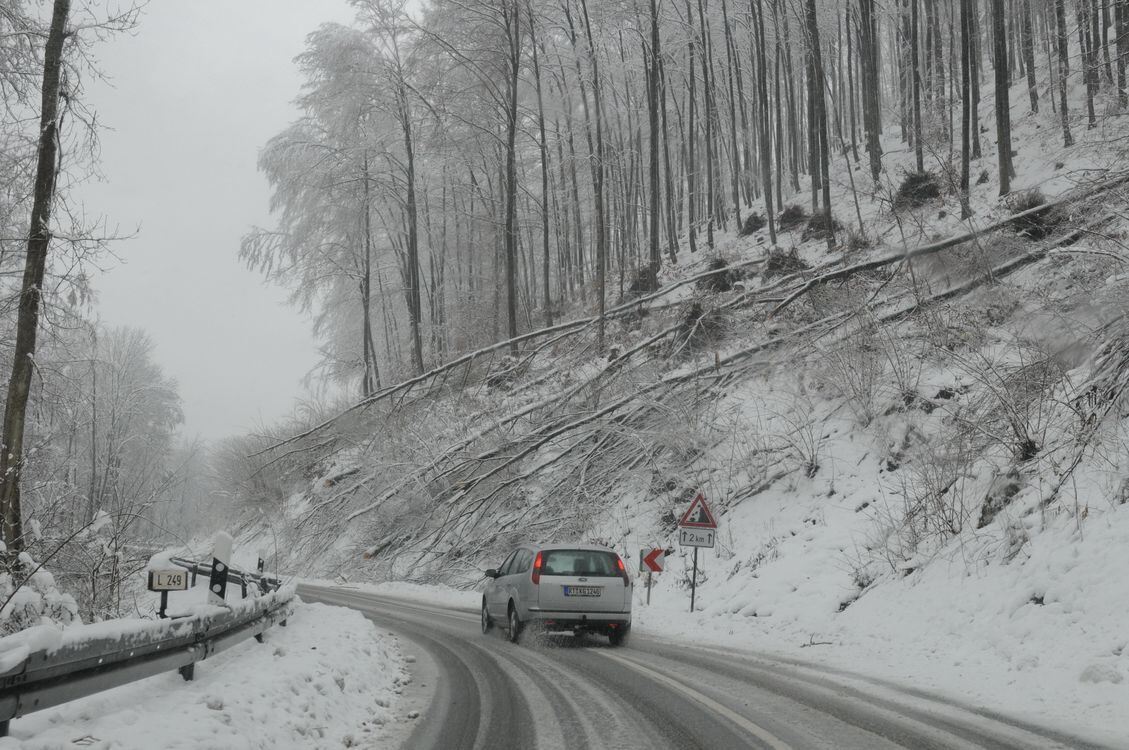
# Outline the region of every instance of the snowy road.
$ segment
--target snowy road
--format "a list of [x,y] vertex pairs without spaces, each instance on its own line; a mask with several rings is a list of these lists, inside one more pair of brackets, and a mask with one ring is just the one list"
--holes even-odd
[[751,653],[685,646],[634,633],[629,646],[613,650],[597,635],[575,643],[570,635],[538,641],[527,636],[519,647],[508,643],[501,634],[481,635],[477,612],[389,598],[344,587],[300,586],[302,599],[351,607],[401,638],[404,652],[415,657],[413,691],[406,697],[408,708],[421,713],[403,747],[417,748],[688,748],[822,748],[879,750],[887,748],[1081,748],[1101,746],[993,715],[852,677],[826,674],[807,666],[773,661]]

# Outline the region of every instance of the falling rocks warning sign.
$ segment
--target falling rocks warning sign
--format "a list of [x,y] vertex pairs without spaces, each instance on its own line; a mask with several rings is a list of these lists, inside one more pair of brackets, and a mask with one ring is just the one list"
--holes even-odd
[[716,521],[707,505],[703,493],[698,493],[689,507],[680,520],[678,526],[683,527],[706,529],[716,529],[717,525]]

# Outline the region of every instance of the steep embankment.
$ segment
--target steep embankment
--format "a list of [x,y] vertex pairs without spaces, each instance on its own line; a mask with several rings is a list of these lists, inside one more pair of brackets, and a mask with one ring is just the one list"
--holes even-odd
[[724,235],[716,248],[662,270],[658,293],[628,295],[609,317],[605,355],[598,354],[597,322],[584,317],[466,357],[379,395],[274,450],[280,461],[302,460],[308,476],[276,520],[293,565],[316,574],[449,582],[468,587],[515,539],[598,539],[632,554],[643,546],[670,544],[676,516],[697,490],[707,494],[721,520],[720,544],[703,559],[699,614],[682,616],[688,572],[685,555],[673,556],[641,623],[763,645],[961,693],[973,700],[1077,726],[1089,722],[1129,738],[1124,618],[1129,594],[1117,577],[1129,561],[1129,447],[1125,392],[1129,382],[1129,254],[1122,243],[1124,197],[1114,136],[1125,120],[1114,116],[1071,150],[1058,148],[1051,121],[1030,116],[1017,127],[1016,187],[1040,191],[1054,206],[1002,224],[1019,206],[1043,203],[1032,191],[1006,201],[997,200],[989,153],[975,168],[986,176],[971,190],[972,218],[963,221],[945,169],[935,170],[940,194],[894,212],[896,188],[910,161],[888,141],[886,182],[855,197],[846,171],[835,172],[837,217],[862,216],[848,250],[830,251],[800,223],[781,234],[780,249],[768,252],[763,231],[746,238]]

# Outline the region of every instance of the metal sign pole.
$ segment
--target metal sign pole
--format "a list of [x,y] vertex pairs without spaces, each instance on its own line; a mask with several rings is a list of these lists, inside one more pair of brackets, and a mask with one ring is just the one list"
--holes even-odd
[[646,604],[649,606],[651,598],[652,576],[652,572],[648,571],[647,575],[646,590],[647,595],[646,598]]
[[168,601],[168,590],[161,590],[161,597],[159,613],[159,618],[163,619],[167,617],[166,612]]
[[690,612],[694,612],[696,591],[696,577],[698,557],[698,547],[694,547],[693,562],[691,588],[691,597]]

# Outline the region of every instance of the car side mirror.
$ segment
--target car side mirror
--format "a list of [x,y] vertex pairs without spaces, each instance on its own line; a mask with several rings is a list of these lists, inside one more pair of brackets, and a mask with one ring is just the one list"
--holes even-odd
[[497,578],[500,572],[496,569],[487,569],[484,574],[485,577],[490,578]]

